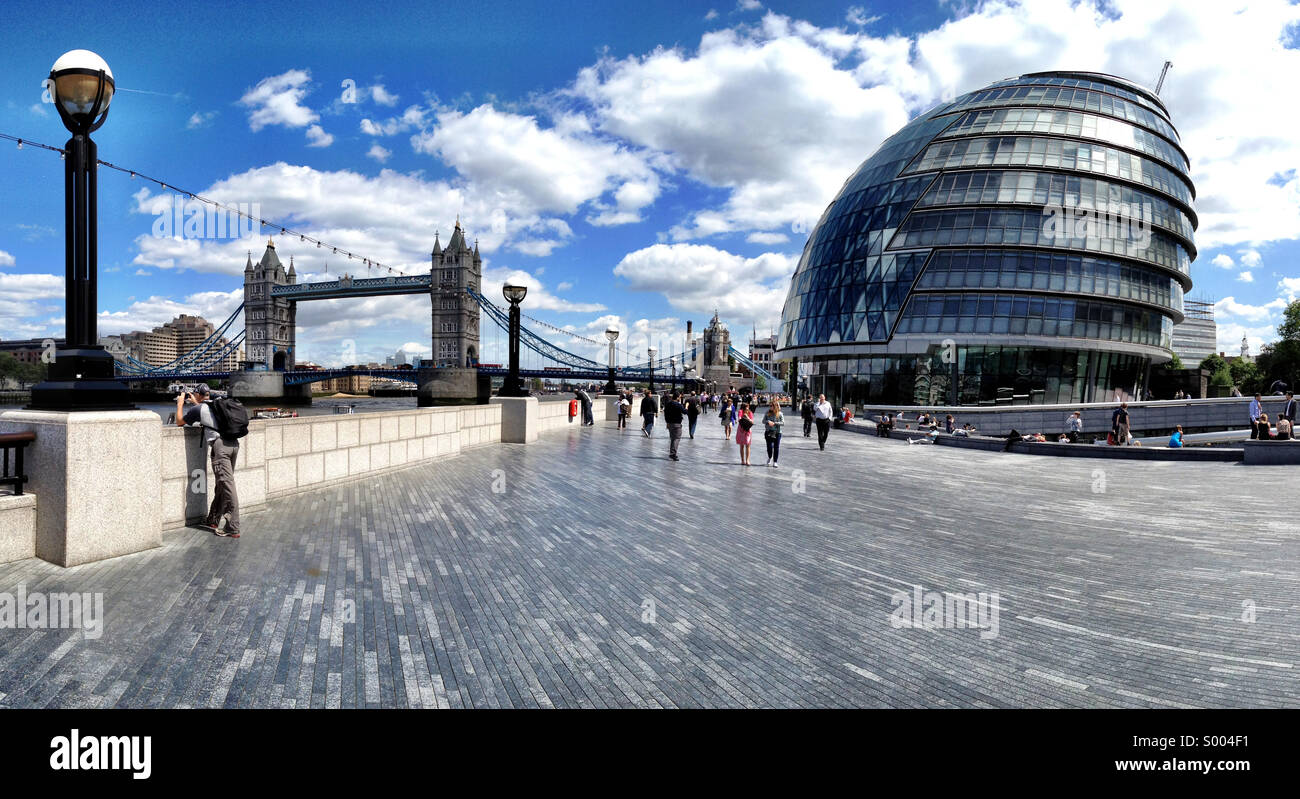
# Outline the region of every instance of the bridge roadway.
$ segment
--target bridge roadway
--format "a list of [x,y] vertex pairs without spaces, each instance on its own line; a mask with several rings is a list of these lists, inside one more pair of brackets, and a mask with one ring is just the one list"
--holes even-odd
[[[549,433],[534,445],[475,448],[455,458],[278,500],[244,520],[244,538],[233,542],[188,528],[171,532],[157,550],[65,570],[34,559],[0,566],[0,591],[103,591],[108,619],[103,637],[87,641],[74,631],[0,630],[0,706],[425,706],[429,707],[1034,706],[1142,707],[1299,706],[1300,529],[1277,509],[1294,490],[1291,469],[1208,464],[1060,461],[907,444],[834,431],[825,453],[795,431],[785,441],[781,470],[742,466],[710,416],[696,440],[683,441],[681,462],[666,460],[667,441],[604,425]],[[999,634],[984,640],[978,630],[893,627],[893,595],[916,584],[927,590],[998,593]]]

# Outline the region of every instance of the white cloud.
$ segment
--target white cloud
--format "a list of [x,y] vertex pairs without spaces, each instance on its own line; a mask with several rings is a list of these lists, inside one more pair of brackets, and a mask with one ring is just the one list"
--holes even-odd
[[[62,335],[63,323],[61,318],[53,319],[52,315],[63,313],[64,282],[62,277],[53,274],[13,273],[0,272],[0,338],[25,338],[49,335]],[[36,321],[47,314],[51,316],[43,322]]]
[[361,119],[360,130],[367,135],[374,136],[391,136],[417,128],[423,128],[426,124],[427,110],[418,105],[411,105],[399,116],[392,117],[385,121],[378,123],[368,118]]
[[566,291],[572,288],[573,284],[567,281],[563,281],[556,285],[556,291]]
[[320,125],[311,125],[306,132],[310,147],[328,147],[334,142],[334,136],[325,132]]
[[210,124],[213,119],[217,116],[217,112],[212,111],[210,112],[195,112],[189,117],[186,127],[189,129],[195,129],[205,127]]
[[710,9],[706,14],[704,18],[706,21],[710,21],[714,19],[718,18],[719,15],[716,9]]
[[291,128],[305,127],[319,119],[316,113],[301,103],[310,90],[311,75],[309,70],[293,69],[281,74],[265,78],[241,97],[239,103],[252,109],[249,118],[250,129],[256,132],[269,125],[279,125]]
[[1258,251],[1251,249],[1240,253],[1241,262],[1245,267],[1252,268],[1258,267],[1262,261],[1261,255]]
[[758,0],[738,0],[737,5],[737,11],[748,11],[760,9],[763,7],[761,2]]
[[1254,278],[1252,273],[1249,271],[1243,271],[1238,275],[1236,279],[1241,282],[1244,282],[1248,283],[1253,282]]
[[1260,322],[1276,318],[1286,306],[1286,301],[1280,298],[1271,301],[1262,305],[1254,305],[1238,302],[1230,295],[1214,304],[1216,318],[1240,319],[1252,322]]
[[1225,254],[1219,254],[1214,257],[1211,262],[1213,265],[1225,269],[1231,269],[1235,266],[1233,259],[1229,256]]
[[864,27],[873,23],[881,19],[881,15],[868,15],[864,7],[860,6],[853,6],[848,9],[845,19],[850,24],[859,27]]
[[773,232],[756,232],[749,234],[746,238],[747,242],[765,245],[773,245],[788,242],[789,238],[786,234]]
[[378,143],[374,143],[368,151],[367,156],[382,164],[386,162],[392,154],[391,151],[385,148]]
[[774,253],[748,258],[706,245],[677,243],[653,245],[627,254],[614,269],[614,274],[626,279],[631,290],[659,292],[674,308],[708,317],[716,310],[732,323],[770,328],[777,324],[795,261],[790,257]]
[[572,128],[542,128],[535,117],[499,111],[484,104],[467,113],[446,110],[438,114],[437,128],[411,137],[415,151],[436,155],[459,172],[481,194],[495,197],[501,205],[534,211],[573,214],[586,203],[597,200],[612,191],[615,211],[631,215],[654,200],[659,192],[658,178],[643,156],[618,143]]
[[371,97],[377,104],[385,106],[393,106],[397,103],[399,96],[395,94],[388,92],[383,84],[376,84],[371,86],[368,90]]
[[15,259],[13,255],[0,249],[0,266],[11,266],[15,264]]
[[696,52],[661,49],[643,57],[604,60],[580,72],[571,93],[591,105],[600,130],[666,154],[670,166],[707,185],[726,188],[731,193],[722,208],[699,211],[672,231],[678,240],[740,230],[768,230],[818,218],[831,196],[877,143],[907,121],[907,110],[896,92],[866,87],[838,63],[833,49],[815,36],[809,40],[797,33],[724,30],[705,34]]

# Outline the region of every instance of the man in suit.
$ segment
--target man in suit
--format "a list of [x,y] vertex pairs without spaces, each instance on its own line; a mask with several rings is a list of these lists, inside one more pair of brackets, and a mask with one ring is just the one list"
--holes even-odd
[[655,417],[658,412],[658,405],[653,391],[647,390],[641,402],[640,411],[643,418],[643,434],[647,437],[651,437]]
[[1287,391],[1285,397],[1285,401],[1283,410],[1279,417],[1281,419],[1285,419],[1292,423],[1292,428],[1296,420],[1297,412],[1297,403],[1294,398],[1292,391]]

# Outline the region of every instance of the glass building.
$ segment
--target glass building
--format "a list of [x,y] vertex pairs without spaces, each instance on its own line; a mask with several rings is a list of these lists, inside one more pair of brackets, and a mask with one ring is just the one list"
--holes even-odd
[[1141,397],[1152,365],[1169,361],[1173,327],[1183,320],[1197,223],[1189,163],[1164,105],[1155,94],[1124,79],[1096,73],[1047,71],[1001,81],[923,113],[890,138],[850,176],[813,231],[795,270],[779,328],[777,358],[798,358],[812,393],[824,392],[835,405],[981,405],[1082,402]]

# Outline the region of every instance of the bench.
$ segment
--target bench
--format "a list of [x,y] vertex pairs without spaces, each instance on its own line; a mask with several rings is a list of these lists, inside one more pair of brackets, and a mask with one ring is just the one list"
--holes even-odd
[[[16,433],[0,434],[0,452],[3,452],[3,468],[0,472],[0,486],[11,484],[14,488],[14,496],[23,496],[23,485],[29,480],[24,470],[24,449],[37,439],[35,433],[29,431]],[[11,472],[11,450],[13,454],[13,468]]]

